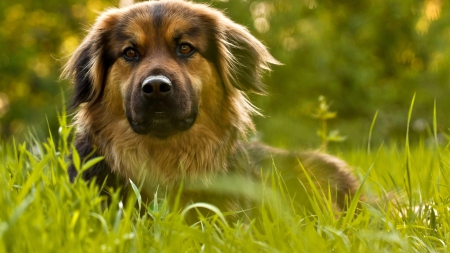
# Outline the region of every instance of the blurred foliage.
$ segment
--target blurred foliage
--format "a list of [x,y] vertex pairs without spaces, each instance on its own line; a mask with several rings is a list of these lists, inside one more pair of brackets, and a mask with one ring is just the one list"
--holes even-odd
[[57,127],[56,113],[60,111],[63,101],[62,92],[67,91],[67,83],[59,83],[59,76],[62,65],[68,55],[74,51],[84,33],[82,29],[96,17],[95,10],[100,11],[110,4],[96,0],[83,1],[69,0],[65,1],[53,0],[38,1],[24,0],[17,1],[0,1],[0,47],[4,49],[0,51],[0,132],[3,137],[8,137],[32,128],[42,135],[47,131],[47,119],[52,129]]
[[346,136],[342,136],[339,134],[339,130],[335,130],[331,131],[328,130],[328,121],[337,117],[337,113],[329,110],[330,109],[325,97],[321,96],[319,98],[319,104],[317,109],[312,113],[311,117],[316,119],[320,121],[321,126],[317,132],[318,136],[319,136],[321,141],[321,145],[320,149],[325,152],[329,143],[336,142],[341,142],[346,140]]
[[[413,94],[417,93],[413,118],[413,130],[420,135],[426,132],[433,115],[433,104],[436,99],[440,132],[445,133],[450,122],[449,116],[441,117],[450,106],[450,101],[447,96],[450,85],[450,3],[443,0],[380,1],[280,0],[255,1],[251,0],[231,0],[227,1],[212,1],[211,5],[223,10],[235,21],[248,27],[256,37],[269,47],[271,52],[283,65],[274,67],[274,71],[266,78],[270,95],[265,97],[251,96],[267,117],[256,119],[263,141],[282,146],[319,146],[320,138],[314,134],[321,124],[309,116],[316,109],[318,96],[324,95],[330,103],[330,110],[338,112],[337,118],[331,121],[331,128],[339,128],[343,136],[348,136],[347,145],[364,145],[375,111],[379,111],[372,138],[377,143],[405,137],[407,112]],[[15,2],[3,1],[0,6],[0,46],[5,49],[0,52],[0,131],[3,136],[11,136],[32,125],[38,129],[45,129],[47,114],[51,127],[56,126],[56,114],[62,103],[61,92],[67,92],[67,83],[58,81],[61,66],[85,35],[84,29],[92,24],[98,12],[109,6],[115,6],[117,2],[97,0],[49,0],[43,1],[20,0]]]

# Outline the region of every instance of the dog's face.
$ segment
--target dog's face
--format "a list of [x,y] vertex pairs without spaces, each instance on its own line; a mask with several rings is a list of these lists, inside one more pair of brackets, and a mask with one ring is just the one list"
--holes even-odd
[[[213,68],[209,62],[214,62],[212,48],[212,33],[207,25],[201,25],[205,21],[189,9],[181,9],[172,5],[153,4],[131,9],[115,22],[117,27],[112,33],[110,44],[110,53],[116,57],[110,71],[115,74],[109,83],[113,89],[120,90],[120,97],[118,93],[116,99],[122,99],[126,116],[132,129],[139,134],[150,134],[160,138],[164,138],[177,132],[187,130],[195,123],[202,100],[202,89],[213,89],[204,85],[222,85],[209,80],[215,80]],[[108,94],[115,92],[108,88]],[[215,93],[216,97],[220,99],[220,94]]]
[[203,5],[174,1],[141,3],[125,9],[113,9],[102,14],[86,38],[66,66],[65,74],[75,76],[75,92],[74,107],[85,102],[90,106],[102,103],[109,113],[118,118],[126,117],[130,127],[136,134],[153,136],[162,139],[190,129],[196,122],[208,119],[220,121],[221,114],[220,109],[234,93],[244,91],[263,92],[260,76],[261,71],[268,68],[268,63],[276,63],[261,43],[248,33],[246,29],[232,22],[221,13]]

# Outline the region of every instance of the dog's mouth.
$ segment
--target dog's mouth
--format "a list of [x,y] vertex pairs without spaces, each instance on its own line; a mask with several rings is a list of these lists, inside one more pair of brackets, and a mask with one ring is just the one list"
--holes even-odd
[[160,139],[165,139],[179,132],[185,131],[191,128],[195,121],[197,117],[196,111],[189,116],[184,118],[178,118],[172,116],[166,112],[159,111],[150,114],[144,119],[135,119],[131,116],[126,116],[132,129],[136,133],[142,135],[151,135]]

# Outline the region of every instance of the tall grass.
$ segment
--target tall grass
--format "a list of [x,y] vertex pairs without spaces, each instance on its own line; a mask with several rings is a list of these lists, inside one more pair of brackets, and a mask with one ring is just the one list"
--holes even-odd
[[[258,220],[229,224],[214,207],[200,202],[187,208],[209,208],[218,214],[193,225],[186,225],[183,220],[184,211],[168,211],[164,203],[157,201],[148,206],[144,214],[137,211],[136,205],[145,205],[139,199],[139,190],[135,188],[135,199],[122,204],[118,191],[113,192],[108,206],[102,204],[104,199],[93,184],[89,185],[80,179],[70,184],[66,171],[69,163],[67,156],[72,148],[71,129],[67,124],[65,115],[61,115],[59,137],[50,136],[47,141],[40,142],[32,138],[24,143],[6,142],[0,143],[0,252],[222,252],[446,252],[450,241],[449,182],[448,176],[450,156],[448,147],[433,143],[437,130],[432,128],[431,144],[424,141],[412,148],[407,144],[401,147],[395,145],[375,147],[343,152],[339,155],[354,167],[355,172],[364,183],[361,189],[367,196],[367,203],[362,203],[360,212],[356,212],[356,200],[348,212],[338,213],[333,211],[329,201],[320,201],[319,192],[312,193],[309,199],[316,210],[316,215],[296,212],[276,171],[265,180],[267,192],[262,190],[263,202]],[[99,160],[79,161],[80,168],[87,168]],[[274,198],[270,190],[275,188],[281,193]],[[391,196],[385,201],[384,196]]]

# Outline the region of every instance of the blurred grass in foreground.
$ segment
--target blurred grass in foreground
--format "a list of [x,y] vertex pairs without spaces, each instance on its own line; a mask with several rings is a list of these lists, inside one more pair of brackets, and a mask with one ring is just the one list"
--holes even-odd
[[[265,191],[260,193],[269,205],[261,206],[261,218],[249,224],[227,224],[216,209],[218,215],[208,218],[201,218],[202,222],[190,226],[185,224],[181,212],[166,212],[165,206],[154,203],[143,216],[135,209],[136,201],[132,200],[123,205],[117,192],[112,196],[111,204],[106,208],[102,203],[103,197],[98,195],[98,189],[78,179],[73,185],[69,182],[66,172],[69,163],[67,157],[71,148],[71,128],[67,126],[65,114],[60,116],[60,129],[58,138],[50,136],[44,143],[34,140],[24,143],[0,143],[0,252],[212,252],[423,252],[446,251],[450,242],[449,179],[450,154],[448,146],[429,145],[424,142],[411,148],[406,145],[401,147],[392,145],[343,152],[338,155],[354,167],[356,173],[364,181],[363,189],[369,198],[381,199],[391,191],[401,199],[399,204],[393,200],[382,206],[363,204],[361,212],[357,215],[353,213],[334,213],[326,210],[330,203],[318,201],[314,193],[310,199],[318,212],[315,216],[297,213],[289,208],[289,197],[281,193],[278,198],[272,198]],[[270,188],[282,188],[282,183],[275,175],[266,181]],[[194,204],[191,208],[198,207],[215,208],[207,205]],[[89,166],[90,162],[85,162],[83,166]]]

